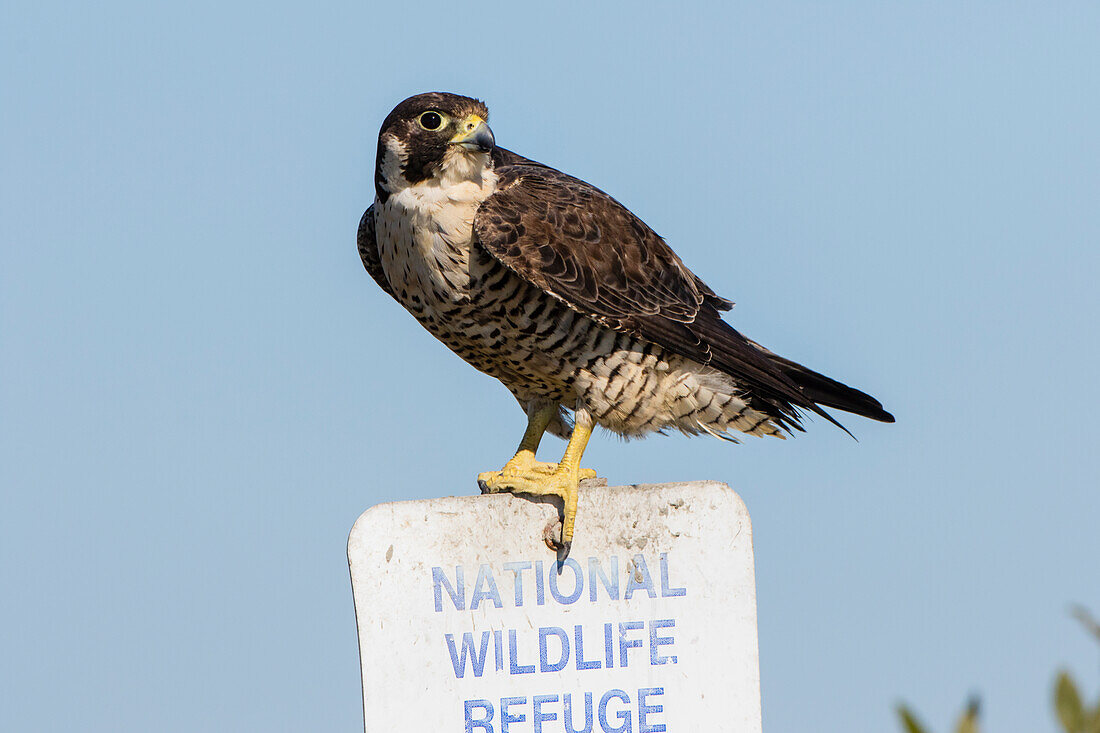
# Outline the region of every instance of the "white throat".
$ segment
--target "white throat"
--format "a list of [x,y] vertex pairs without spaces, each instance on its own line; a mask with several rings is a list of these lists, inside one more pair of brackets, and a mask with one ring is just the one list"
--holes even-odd
[[468,151],[459,146],[450,146],[446,152],[440,170],[439,178],[441,186],[446,187],[468,183],[474,184],[480,188],[484,187],[491,177],[491,185],[495,186],[496,176],[490,167],[490,153]]
[[435,176],[411,185],[400,172],[405,150],[395,138],[384,140],[383,176],[390,195],[385,202],[376,201],[376,229],[381,261],[388,279],[400,290],[403,283],[408,283],[410,292],[432,291],[449,300],[465,298],[469,282],[469,253],[473,240],[473,222],[480,204],[496,190],[497,174],[491,169],[490,154],[468,151],[456,145],[449,148]]
[[[458,146],[449,147],[434,177],[413,184],[409,183],[400,172],[400,165],[394,163],[394,159],[403,159],[403,150],[395,139],[392,151],[388,142],[383,166],[383,173],[391,195],[385,206],[392,204],[414,218],[431,220],[430,224],[453,239],[468,239],[472,232],[473,218],[479,205],[496,190],[497,174],[492,170],[489,153],[468,151]],[[416,225],[424,225],[430,222],[420,221]],[[464,226],[467,235],[460,236]]]
[[479,201],[483,200],[495,190],[496,174],[492,171],[490,153],[470,151],[458,145],[449,146],[433,177],[414,184],[409,183],[402,170],[407,157],[406,147],[394,135],[388,135],[383,138],[381,169],[385,188],[392,194],[398,194],[407,189],[419,189],[422,194],[430,189],[439,189],[456,193],[451,189],[461,189],[464,193],[458,196],[466,199],[465,193],[475,190],[483,193]]

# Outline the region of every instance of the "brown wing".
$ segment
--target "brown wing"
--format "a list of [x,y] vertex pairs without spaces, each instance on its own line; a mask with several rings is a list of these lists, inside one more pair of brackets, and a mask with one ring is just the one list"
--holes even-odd
[[373,203],[363,215],[358,228],[357,241],[360,257],[367,271],[380,287],[392,297],[396,298],[382,268],[375,237]]
[[615,329],[634,333],[666,348],[731,375],[745,389],[754,407],[767,413],[785,427],[798,427],[798,407],[813,411],[831,420],[773,360],[720,318],[719,310],[728,310],[732,303],[719,297],[684,265],[663,239],[614,199],[593,186],[551,168],[522,164],[498,167],[498,190],[481,205],[475,219],[475,233],[480,244],[520,276],[575,309]]

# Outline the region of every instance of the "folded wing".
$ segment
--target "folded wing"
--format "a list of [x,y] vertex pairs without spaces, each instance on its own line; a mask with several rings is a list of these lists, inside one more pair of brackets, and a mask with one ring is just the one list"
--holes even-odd
[[587,183],[503,150],[497,153],[498,190],[480,206],[474,223],[476,239],[486,250],[521,277],[576,310],[612,328],[638,335],[674,352],[724,372],[738,381],[754,408],[764,411],[785,428],[798,428],[799,409],[812,411],[836,423],[816,402],[880,420],[893,420],[875,399],[761,348],[720,319],[720,311],[729,310],[733,303],[718,296],[689,270],[659,235],[610,196]]

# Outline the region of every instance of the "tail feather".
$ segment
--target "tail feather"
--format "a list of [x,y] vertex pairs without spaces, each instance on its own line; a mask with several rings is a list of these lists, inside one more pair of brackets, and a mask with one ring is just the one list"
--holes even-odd
[[879,421],[890,423],[895,421],[893,415],[886,411],[878,400],[863,392],[848,386],[790,360],[772,354],[768,354],[779,366],[784,375],[797,385],[808,399],[822,406],[835,408],[847,412]]

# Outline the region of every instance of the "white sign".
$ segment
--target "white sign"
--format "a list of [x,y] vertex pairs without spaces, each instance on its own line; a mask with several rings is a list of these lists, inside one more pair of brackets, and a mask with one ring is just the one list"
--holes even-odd
[[567,556],[557,555],[543,542],[544,531],[557,517],[556,504],[508,495],[455,497],[377,505],[363,514],[352,529],[348,547],[361,653],[366,732],[547,733],[760,732],[759,676],[751,525],[744,503],[726,485],[713,482],[690,483],[581,489],[574,542]]

